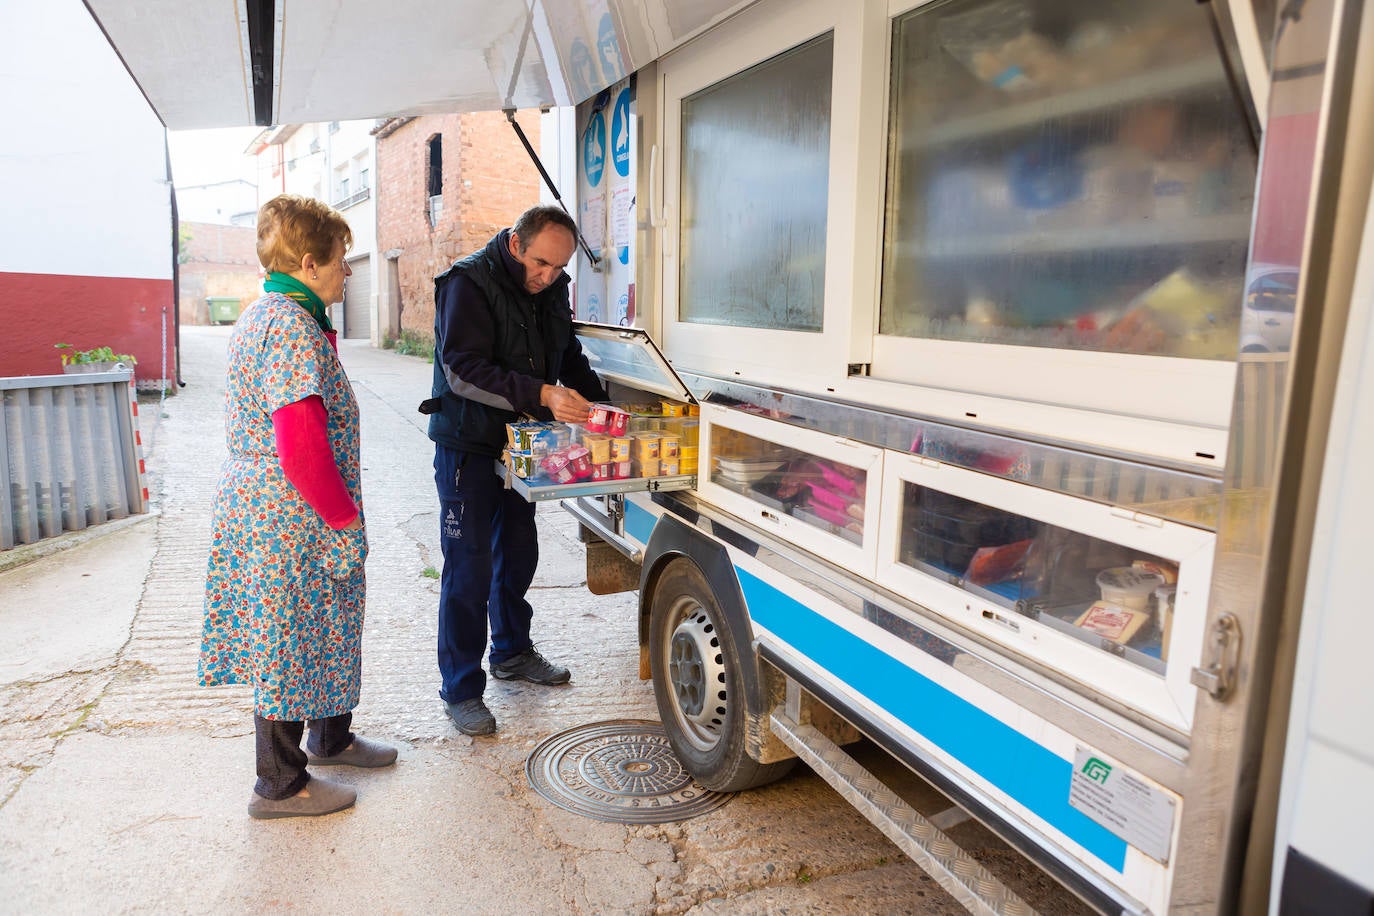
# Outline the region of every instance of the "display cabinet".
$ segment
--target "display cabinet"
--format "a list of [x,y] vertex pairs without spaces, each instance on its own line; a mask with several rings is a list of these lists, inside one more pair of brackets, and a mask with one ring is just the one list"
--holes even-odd
[[926,458],[889,452],[885,459],[877,580],[926,608],[1059,675],[1135,709],[1160,725],[1186,731],[1191,721],[1194,689],[1189,683],[1190,669],[1199,662],[1214,540],[1212,532],[952,466]]
[[706,500],[779,535],[783,539],[859,573],[872,576],[875,562],[882,461],[882,449],[798,427],[764,416],[707,404],[701,409],[703,462],[699,491]]

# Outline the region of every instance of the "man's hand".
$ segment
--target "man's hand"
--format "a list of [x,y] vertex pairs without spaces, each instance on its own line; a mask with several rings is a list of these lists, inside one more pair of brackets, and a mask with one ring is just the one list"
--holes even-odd
[[549,409],[558,421],[569,423],[585,423],[589,418],[592,407],[590,403],[576,391],[565,387],[545,384],[541,387],[540,398],[541,405]]

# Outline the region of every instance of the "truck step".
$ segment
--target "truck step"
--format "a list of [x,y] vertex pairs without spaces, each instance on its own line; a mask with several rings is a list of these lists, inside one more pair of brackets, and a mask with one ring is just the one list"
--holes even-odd
[[905,802],[814,727],[795,723],[780,710],[771,715],[771,728],[797,755],[900,848],[970,912],[983,915],[1030,916],[1036,911],[1002,883],[930,821]]

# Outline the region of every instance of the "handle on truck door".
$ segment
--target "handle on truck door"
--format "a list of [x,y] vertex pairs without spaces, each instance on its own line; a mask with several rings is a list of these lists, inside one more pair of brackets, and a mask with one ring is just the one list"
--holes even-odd
[[661,230],[661,249],[664,258],[671,258],[673,254],[667,216],[669,209],[666,204],[660,205],[658,198],[659,178],[660,180],[659,148],[657,144],[652,144],[650,151],[649,190],[649,223],[652,228]]
[[1239,660],[1241,641],[1241,633],[1238,619],[1232,613],[1223,613],[1213,622],[1208,641],[1209,663],[1204,667],[1192,668],[1190,679],[1192,684],[1208,692],[1214,699],[1223,700],[1234,687]]

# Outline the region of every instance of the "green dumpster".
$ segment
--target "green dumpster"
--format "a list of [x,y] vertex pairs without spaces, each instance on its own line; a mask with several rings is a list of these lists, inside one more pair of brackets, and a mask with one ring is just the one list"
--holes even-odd
[[239,316],[241,308],[240,298],[235,297],[206,297],[209,309],[209,319],[212,324],[231,324],[236,321]]

